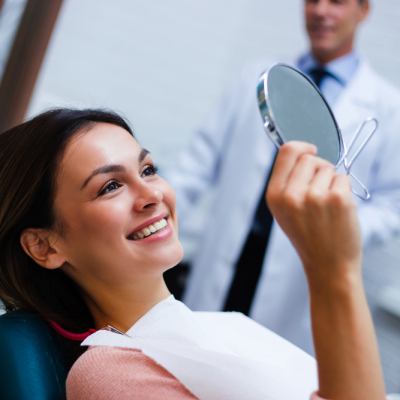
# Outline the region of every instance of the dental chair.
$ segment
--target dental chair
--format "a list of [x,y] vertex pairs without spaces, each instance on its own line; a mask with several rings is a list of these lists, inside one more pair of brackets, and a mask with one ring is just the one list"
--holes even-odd
[[65,381],[70,365],[66,351],[60,338],[40,317],[32,313],[23,311],[13,311],[0,316],[0,399],[5,400],[54,400],[65,399]]

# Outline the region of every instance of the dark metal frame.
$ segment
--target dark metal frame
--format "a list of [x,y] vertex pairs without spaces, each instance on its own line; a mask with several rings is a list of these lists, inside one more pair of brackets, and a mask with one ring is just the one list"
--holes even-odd
[[[25,8],[13,43],[5,67],[0,85],[0,132],[22,122],[25,116],[46,51],[62,4],[62,0],[28,0]],[[4,0],[0,0],[0,11],[3,1]]]

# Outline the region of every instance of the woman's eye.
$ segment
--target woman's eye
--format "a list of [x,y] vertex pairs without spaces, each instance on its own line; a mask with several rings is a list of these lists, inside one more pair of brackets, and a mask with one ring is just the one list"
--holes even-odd
[[152,165],[148,165],[143,169],[142,176],[146,177],[147,176],[151,176],[157,174],[158,170],[158,168],[156,166]]
[[123,185],[121,185],[121,184],[116,181],[111,181],[105,185],[100,191],[98,194],[100,196],[104,195],[108,193],[116,190]]

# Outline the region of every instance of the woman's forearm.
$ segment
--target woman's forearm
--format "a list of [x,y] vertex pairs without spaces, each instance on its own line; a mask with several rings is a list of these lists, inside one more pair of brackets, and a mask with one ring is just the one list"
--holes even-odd
[[385,398],[385,394],[379,357],[372,321],[362,285],[361,276],[353,276],[331,285],[322,285],[310,284],[310,294],[313,334],[318,367],[320,396],[328,399],[359,400],[381,400]]

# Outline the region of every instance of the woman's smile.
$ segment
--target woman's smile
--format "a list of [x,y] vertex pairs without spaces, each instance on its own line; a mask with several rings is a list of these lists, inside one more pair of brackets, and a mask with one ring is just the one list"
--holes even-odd
[[158,216],[154,217],[137,227],[133,232],[128,235],[129,240],[149,242],[150,237],[156,240],[158,240],[166,238],[166,232],[169,236],[172,232],[172,230],[168,223],[168,215],[165,216]]

